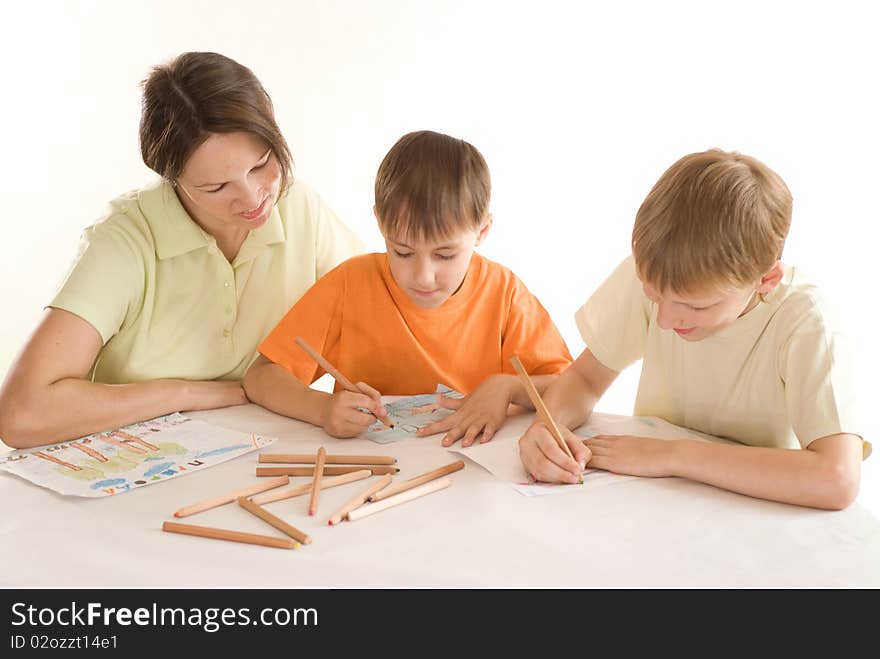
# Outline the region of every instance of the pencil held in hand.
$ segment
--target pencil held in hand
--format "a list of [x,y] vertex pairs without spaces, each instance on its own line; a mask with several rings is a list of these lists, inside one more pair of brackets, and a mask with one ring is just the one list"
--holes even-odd
[[[322,368],[329,374],[345,389],[353,393],[365,393],[338,370],[305,340],[301,337],[296,337],[294,342]],[[394,424],[387,416],[381,417],[368,410],[364,410],[371,414],[389,428],[394,428]]]
[[[561,432],[548,410],[530,377],[519,359],[515,354],[510,360],[520,379],[533,405],[556,442],[560,448],[574,461],[574,457]],[[579,476],[579,483],[583,482],[582,476]]]

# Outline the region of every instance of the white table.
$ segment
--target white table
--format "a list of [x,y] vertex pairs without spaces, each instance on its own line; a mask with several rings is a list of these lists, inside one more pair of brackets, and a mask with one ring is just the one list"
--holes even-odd
[[[272,512],[313,536],[313,543],[291,551],[163,533],[160,525],[179,507],[255,483],[256,451],[202,471],[102,499],[63,497],[6,473],[0,473],[0,499],[5,503],[0,525],[1,587],[396,587],[578,587],[813,586],[880,587],[880,522],[858,504],[836,513],[762,501],[681,479],[638,479],[585,491],[529,499],[467,459],[465,469],[452,475],[452,487],[358,521],[327,527],[327,517],[369,482],[363,481],[322,491],[318,516],[307,516],[308,495],[268,505]],[[407,478],[462,457],[439,446],[439,437],[381,445],[365,440],[335,440],[317,429],[250,405],[189,415],[211,423],[280,438],[268,451],[311,453],[323,444],[328,452],[396,455],[401,471],[397,478]],[[179,521],[272,535],[280,534],[233,503]],[[513,419],[498,436],[518,436],[529,418]]]

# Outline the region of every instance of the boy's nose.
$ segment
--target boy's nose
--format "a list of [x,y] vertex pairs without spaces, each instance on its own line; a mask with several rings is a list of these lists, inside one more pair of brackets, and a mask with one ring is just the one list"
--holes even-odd
[[420,287],[428,288],[434,284],[434,271],[429,262],[424,263],[419,263],[416,269],[415,276],[417,286]]
[[658,307],[657,321],[659,326],[663,329],[671,329],[675,327],[681,327],[679,318],[676,318],[667,305],[661,303]]

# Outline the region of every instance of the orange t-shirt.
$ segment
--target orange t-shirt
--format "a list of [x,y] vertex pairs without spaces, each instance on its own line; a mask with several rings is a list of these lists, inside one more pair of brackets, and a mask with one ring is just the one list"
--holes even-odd
[[352,382],[364,381],[385,395],[411,395],[433,392],[441,383],[467,395],[489,376],[500,373],[515,374],[509,358],[517,354],[528,372],[534,375],[559,373],[571,363],[571,356],[564,341],[545,309],[510,270],[474,253],[461,288],[437,309],[418,308],[393,279],[385,253],[372,253],[350,258],[313,284],[258,347],[261,354],[290,371],[307,386],[325,372],[293,342],[300,335]]

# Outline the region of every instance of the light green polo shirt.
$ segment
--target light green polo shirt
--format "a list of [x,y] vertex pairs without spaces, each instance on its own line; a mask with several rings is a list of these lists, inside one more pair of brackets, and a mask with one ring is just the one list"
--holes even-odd
[[217,246],[215,239],[190,218],[170,184],[161,180],[150,187],[115,198],[105,216],[84,232],[77,257],[50,306],[72,312],[96,327],[104,342],[93,369],[92,380],[105,383],[125,383],[164,378],[240,380],[257,354],[257,346],[298,299],[321,276],[347,258],[365,251],[361,242],[310,188],[296,180],[273,210],[267,223],[249,234],[231,264]]

